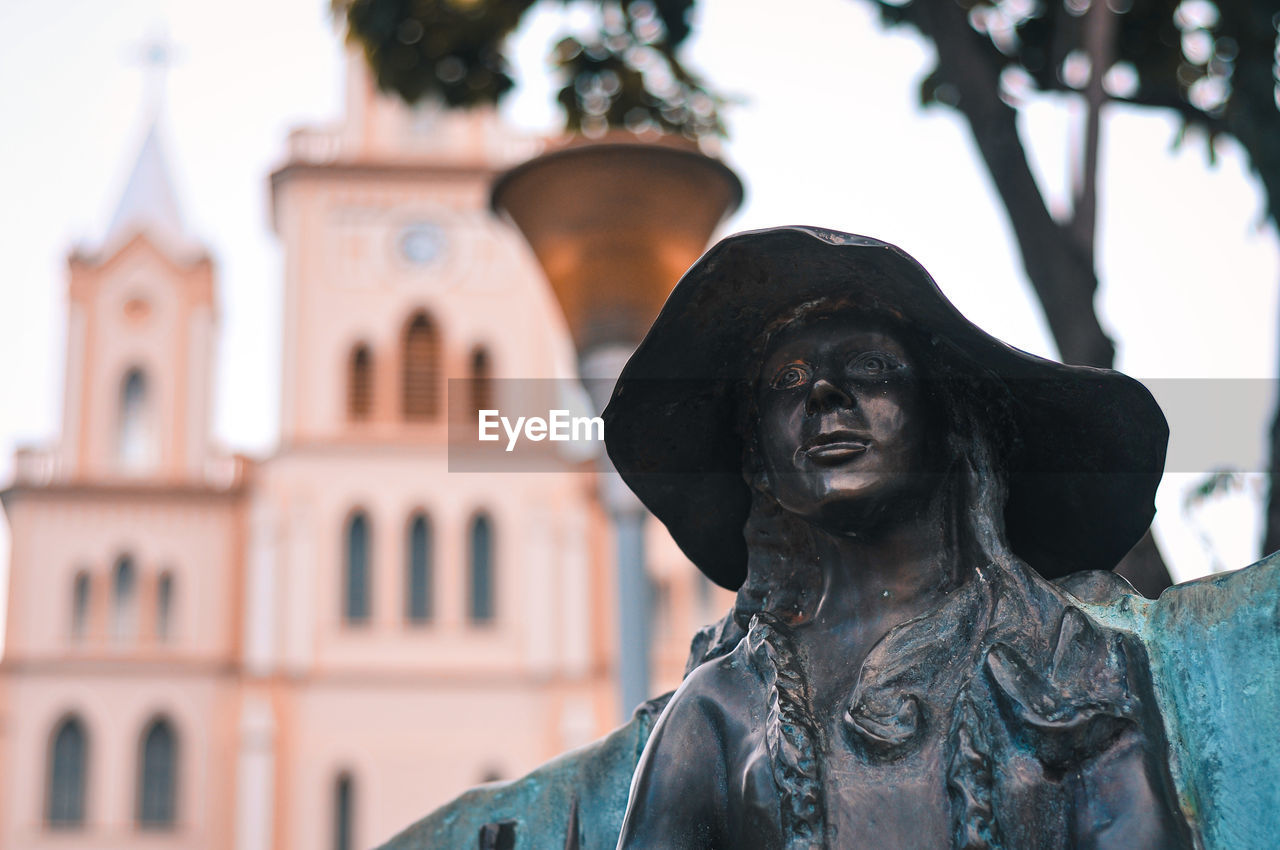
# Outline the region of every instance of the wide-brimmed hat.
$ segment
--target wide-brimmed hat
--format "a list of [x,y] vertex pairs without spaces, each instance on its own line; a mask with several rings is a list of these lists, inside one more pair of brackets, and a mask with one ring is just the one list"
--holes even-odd
[[738,394],[757,366],[753,353],[764,332],[807,304],[829,300],[894,320],[953,354],[948,366],[995,376],[1007,389],[1019,446],[1010,468],[1005,520],[1011,550],[1044,576],[1054,578],[1085,569],[1111,569],[1143,535],[1154,515],[1154,495],[1163,471],[1169,429],[1161,410],[1145,386],[1116,371],[1060,364],[1015,349],[987,334],[960,314],[921,265],[898,247],[871,238],[818,228],[795,226],[745,232],[723,239],[692,266],[675,287],[649,331],[624,368],[604,414],[607,451],[621,476],[697,567],[718,584],[736,590],[746,577],[747,552],[743,532],[752,496],[742,474],[744,452],[737,422]]

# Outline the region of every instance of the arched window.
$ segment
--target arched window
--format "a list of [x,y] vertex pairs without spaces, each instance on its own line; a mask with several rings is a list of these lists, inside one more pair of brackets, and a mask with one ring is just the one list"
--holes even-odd
[[142,369],[134,367],[126,373],[121,384],[117,438],[118,442],[117,450],[119,462],[124,469],[131,471],[146,470],[154,462],[155,450],[148,400],[148,381]]
[[174,579],[172,573],[166,571],[158,578],[156,600],[156,617],[155,621],[156,637],[161,641],[168,641],[172,634],[172,620],[174,600]]
[[475,517],[471,524],[469,546],[469,617],[472,622],[480,624],[491,622],[495,614],[495,598],[493,552],[494,547],[492,525],[487,515],[482,514]]
[[479,410],[495,409],[494,405],[491,360],[487,351],[483,346],[478,346],[473,350],[469,365],[469,410],[470,418],[474,423]]
[[406,421],[423,421],[436,418],[439,408],[439,394],[440,350],[439,335],[434,325],[426,315],[419,313],[409,323],[404,334],[402,366],[402,413]]
[[333,837],[332,846],[333,850],[354,850],[354,780],[349,772],[342,772],[337,778],[334,785],[333,812]]
[[134,632],[136,621],[136,576],[132,561],[128,554],[120,557],[113,572],[112,583],[112,632],[118,638],[130,637]]
[[91,586],[89,574],[85,571],[81,571],[74,577],[71,622],[71,632],[73,639],[79,640],[84,638],[87,633],[91,599]]
[[347,414],[351,421],[363,421],[369,419],[372,413],[373,401],[373,358],[368,346],[360,344],[353,349],[349,361]]
[[345,542],[345,558],[343,588],[343,615],[346,623],[357,624],[366,622],[370,614],[369,524],[366,516],[361,510],[351,516],[346,529]]
[[431,618],[431,585],[432,581],[431,544],[431,525],[425,514],[419,513],[413,517],[408,528],[406,571],[406,600],[405,617],[411,623],[423,623]]
[[87,774],[87,738],[83,723],[73,715],[62,720],[55,728],[51,741],[48,766],[48,777],[46,807],[46,821],[51,828],[75,828],[84,825],[85,793]]
[[178,756],[176,739],[169,721],[161,717],[155,719],[146,727],[140,740],[136,819],[138,826],[146,828],[170,828],[175,822],[176,787],[178,772]]

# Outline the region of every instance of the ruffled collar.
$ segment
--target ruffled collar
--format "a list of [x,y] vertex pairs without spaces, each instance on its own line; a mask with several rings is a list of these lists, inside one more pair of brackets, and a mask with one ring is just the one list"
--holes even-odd
[[[1073,603],[1075,598],[1045,582],[1017,561],[978,569],[938,607],[891,630],[868,653],[842,719],[843,738],[850,747],[872,761],[898,759],[919,746],[931,729],[943,742],[947,787],[952,800],[956,847],[1000,847],[999,819],[992,791],[998,746],[989,731],[997,717],[1008,732],[1000,737],[1028,751],[1053,771],[1067,770],[1105,749],[1142,714],[1134,686],[1137,659],[1129,657],[1122,633],[1095,624]],[[825,728],[813,715],[811,686],[795,645],[793,628],[766,614],[756,614],[738,650],[746,653],[768,690],[768,710],[764,730],[788,850],[820,846],[827,827],[821,728]]]
[[1035,576],[1017,561],[1004,569],[993,565],[978,570],[940,606],[893,629],[868,653],[846,711],[844,728],[849,743],[873,756],[895,757],[919,742],[928,728],[950,729],[957,694],[981,678],[982,690],[993,697],[1006,724],[1048,765],[1058,765],[1099,752],[1138,714],[1137,698],[1130,684],[1131,672],[1121,633],[1095,625],[1066,594]]

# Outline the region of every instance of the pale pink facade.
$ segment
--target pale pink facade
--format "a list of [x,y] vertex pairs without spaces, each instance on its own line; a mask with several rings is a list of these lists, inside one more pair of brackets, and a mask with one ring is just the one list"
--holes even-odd
[[[298,130],[271,181],[274,223],[285,257],[281,432],[277,451],[258,463],[219,454],[209,441],[215,311],[213,264],[181,229],[155,132],[149,134],[108,236],[97,251],[70,258],[68,350],[62,437],[52,449],[20,451],[4,502],[13,537],[0,747],[0,848],[319,848],[372,846],[477,781],[515,775],[616,725],[613,542],[584,462],[563,459],[561,472],[449,472],[449,430],[467,425],[446,409],[447,379],[474,375],[478,356],[491,378],[570,378],[574,357],[557,306],[519,235],[487,209],[493,175],[533,151],[489,114],[410,109],[376,94],[359,62],[352,62],[345,122],[331,130]],[[656,583],[654,693],[676,683],[693,629],[724,611],[728,596],[707,586],[652,522],[651,567]],[[490,567],[477,585],[477,558]]]

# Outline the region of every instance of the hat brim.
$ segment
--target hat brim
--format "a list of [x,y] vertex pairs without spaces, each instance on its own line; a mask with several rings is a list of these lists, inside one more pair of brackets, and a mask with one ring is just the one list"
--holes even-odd
[[659,315],[622,372],[604,416],[607,451],[620,475],[698,568],[719,585],[735,590],[746,578],[747,551],[743,535],[751,494],[742,476],[743,446],[737,433],[735,387],[752,380],[753,346],[773,323],[809,302],[838,298],[946,341],[973,365],[999,378],[1009,391],[1020,442],[1018,463],[1010,475],[1004,523],[1012,551],[1043,575],[1053,579],[1079,570],[1112,569],[1149,527],[1168,442],[1168,424],[1150,392],[1138,382],[1116,371],[1059,364],[1010,347],[981,330],[958,312],[919,263],[897,247],[871,238],[799,226],[746,232],[723,239],[690,268],[671,293]]

